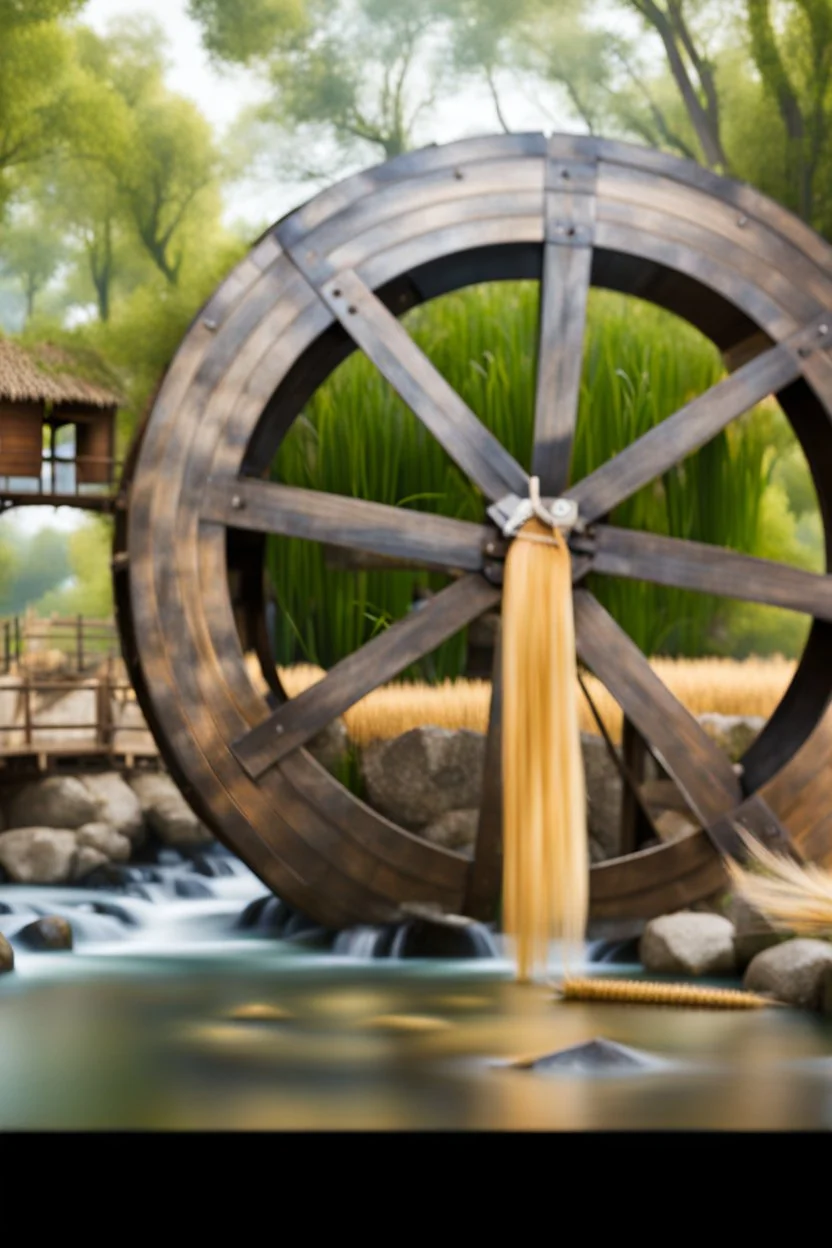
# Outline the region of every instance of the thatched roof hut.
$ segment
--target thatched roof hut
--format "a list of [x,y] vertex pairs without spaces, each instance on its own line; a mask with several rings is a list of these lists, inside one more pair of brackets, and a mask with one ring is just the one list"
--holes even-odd
[[75,425],[75,485],[112,483],[115,446],[115,414],[124,401],[114,380],[97,357],[47,343],[23,347],[20,343],[0,338],[0,477],[41,478],[42,471],[44,426],[53,432],[62,425]]

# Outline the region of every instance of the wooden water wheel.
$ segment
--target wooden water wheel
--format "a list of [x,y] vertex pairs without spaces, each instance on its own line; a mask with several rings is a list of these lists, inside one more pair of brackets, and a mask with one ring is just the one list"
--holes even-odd
[[[446,911],[491,916],[500,880],[499,684],[494,689],[476,860],[428,844],[361,804],[313,759],[303,746],[334,717],[498,603],[506,540],[485,509],[528,494],[528,476],[416,347],[397,317],[423,301],[470,284],[505,279],[540,281],[540,331],[532,466],[545,496],[577,502],[580,524],[572,533],[578,657],[606,685],[704,829],[592,867],[592,914],[597,918],[647,917],[711,895],[724,881],[721,853],[738,851],[737,823],[776,845],[820,861],[832,855],[832,803],[825,778],[832,730],[825,716],[832,689],[832,579],[717,548],[614,527],[604,520],[616,505],[669,469],[767,396],[776,394],[810,463],[828,539],[832,511],[832,249],[796,218],[752,190],[661,153],[594,138],[531,134],[478,139],[408,154],[319,194],[264,235],[195,319],[168,372],[127,469],[114,563],[120,629],[139,699],[167,764],[198,813],[277,895],[331,928],[394,918],[403,903],[438,903]],[[808,642],[789,690],[737,770],[659,680],[645,658],[585,586],[587,572],[640,579],[789,608],[814,617]],[[266,478],[280,440],[317,387],[354,348],[361,349],[485,496],[482,525],[274,484]],[[637,295],[688,319],[723,351],[730,374],[584,479],[566,488],[580,377],[587,291],[592,285]],[[455,573],[448,587],[342,662],[311,690],[288,701],[277,683],[263,622],[263,544],[267,533],[297,536],[381,558]],[[243,653],[254,645],[280,705],[268,706],[247,675]]]

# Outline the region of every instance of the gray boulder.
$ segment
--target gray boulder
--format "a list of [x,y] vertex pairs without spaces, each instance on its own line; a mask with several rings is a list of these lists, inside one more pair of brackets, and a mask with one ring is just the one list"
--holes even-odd
[[750,716],[730,716],[714,713],[699,715],[698,721],[707,734],[728,756],[732,762],[738,762],[759,734],[766,721],[762,718]]
[[769,994],[787,1004],[810,1009],[820,1009],[823,1003],[824,981],[832,962],[832,944],[816,939],[795,939],[786,941],[757,954],[746,969],[743,986],[750,991]]
[[432,843],[447,849],[472,855],[475,846],[479,817],[479,810],[475,808],[448,811],[420,830],[419,835]]
[[725,918],[715,914],[684,911],[654,919],[648,923],[640,940],[639,955],[646,970],[659,973],[681,973],[694,976],[730,974],[735,968],[734,931],[732,924]]
[[406,922],[397,931],[394,941],[396,956],[403,958],[492,958],[498,955],[490,933],[484,925],[466,916],[444,913],[430,904],[409,903],[400,908]]
[[507,1063],[514,1069],[545,1072],[550,1070],[587,1072],[599,1070],[632,1070],[649,1068],[656,1065],[656,1061],[649,1056],[603,1037],[599,1038],[534,1058],[522,1058]]
[[83,880],[98,868],[110,866],[110,862],[107,855],[89,845],[80,845],[77,851],[73,868],[73,879],[77,881]]
[[77,847],[76,836],[72,830],[30,826],[16,829],[0,834],[0,864],[13,882],[35,884],[54,884],[65,883],[73,877]]
[[144,819],[164,844],[176,847],[189,847],[210,844],[214,837],[194,813],[169,775],[149,772],[131,777],[129,784],[139,801]]
[[107,823],[89,823],[79,829],[76,835],[77,842],[79,847],[88,847],[99,852],[107,860],[115,862],[123,862],[129,859],[131,851],[131,843],[127,836],[118,831]]
[[622,781],[603,739],[587,733],[581,733],[581,743],[586,782],[587,813],[592,861],[600,861],[618,856],[620,849],[620,828],[622,793]]
[[61,829],[75,829],[99,818],[99,807],[94,795],[78,777],[55,775],[25,784],[10,801],[7,810],[7,825],[14,829],[37,827]]
[[417,830],[431,823],[449,811],[474,808],[479,804],[484,770],[485,739],[483,735],[467,730],[451,731],[431,726],[414,729],[394,739],[372,742],[362,751],[362,766],[369,802],[379,812],[410,829]]
[[45,916],[28,924],[19,931],[16,938],[21,945],[35,951],[56,951],[71,950],[73,946],[73,930],[69,920],[60,916]]
[[14,968],[14,952],[6,937],[0,934],[0,974],[12,971]]
[[120,774],[113,772],[96,773],[82,776],[82,781],[96,804],[95,822],[108,825],[130,842],[139,843],[143,838],[145,829],[141,805],[137,796]]
[[345,722],[339,718],[334,720],[307,743],[306,748],[319,763],[330,773],[338,775],[347,760],[350,742]]
[[783,933],[777,931],[759,912],[754,909],[741,897],[736,895],[731,897],[727,907],[727,916],[735,927],[735,950],[738,969],[744,970],[754,958],[761,952],[783,942],[786,938]]

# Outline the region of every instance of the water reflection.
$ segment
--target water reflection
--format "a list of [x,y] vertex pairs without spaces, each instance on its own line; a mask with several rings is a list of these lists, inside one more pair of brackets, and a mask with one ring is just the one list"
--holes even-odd
[[[207,881],[217,891],[211,900],[170,896],[164,904],[137,897],[101,896],[89,919],[114,918],[109,906],[126,906],[131,924],[122,923],[119,940],[93,922],[73,954],[18,954],[18,971],[0,980],[0,1127],[56,1129],[503,1129],[516,1130],[658,1128],[802,1129],[832,1126],[832,1024],[784,1009],[714,1012],[558,1002],[545,986],[519,987],[501,961],[392,963],[339,957],[237,930],[237,919],[258,885],[237,875]],[[651,1059],[646,1069],[592,1071],[510,1069],[500,1063],[584,1044],[601,1036]],[[1,900],[54,911],[60,890],[3,890]],[[70,909],[92,901],[82,890],[63,890],[60,903]]]
[[[815,1019],[774,1011],[738,1016],[557,1003],[545,990],[519,989],[498,977],[476,983],[476,1008],[446,1002],[475,994],[458,966],[453,979],[428,967],[403,985],[390,973],[368,987],[361,976],[309,956],[301,974],[282,975],[279,953],[267,971],[252,972],[241,958],[212,971],[184,958],[164,975],[148,965],[145,977],[41,981],[0,997],[0,1045],[4,1076],[0,1090],[0,1122],[5,1127],[83,1127],[329,1129],[451,1128],[494,1129],[739,1128],[748,1130],[830,1126],[832,1035]],[[616,1074],[539,1073],[498,1067],[497,1060],[561,1049],[599,1036],[660,1059],[654,1069]],[[232,1021],[228,1012],[248,1001],[272,1003],[286,1013],[281,1019]],[[422,1029],[377,1025],[389,1016],[435,1019],[443,1025]]]

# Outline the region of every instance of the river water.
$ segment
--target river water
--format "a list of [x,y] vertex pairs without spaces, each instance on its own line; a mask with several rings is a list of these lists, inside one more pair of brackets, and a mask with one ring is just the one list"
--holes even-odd
[[[242,865],[229,857],[208,877],[185,865],[156,872],[157,879],[108,890],[0,886],[0,928],[16,945],[16,972],[0,977],[0,1129],[348,1130],[353,1129],[593,1130],[653,1129],[828,1129],[832,1124],[832,1022],[787,1009],[723,1012],[558,1003],[549,987],[514,985],[509,963],[500,955],[462,961],[367,958],[375,942],[367,931],[339,942],[337,951],[239,926],[242,912],[264,889]],[[28,953],[18,945],[17,931],[38,914],[65,914],[73,922],[76,944],[72,953]],[[512,1069],[510,1060],[560,1051],[599,1040],[613,1042],[572,1061],[548,1070]],[[272,1019],[257,1021],[229,1017],[249,1006],[271,1006]],[[637,967],[593,967],[628,975]]]

